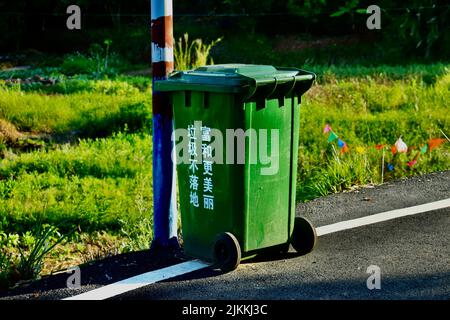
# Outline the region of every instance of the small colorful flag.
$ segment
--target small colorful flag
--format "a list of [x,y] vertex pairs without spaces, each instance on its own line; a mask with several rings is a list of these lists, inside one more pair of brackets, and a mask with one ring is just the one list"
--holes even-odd
[[338,137],[333,131],[331,131],[329,136],[328,138],[328,142],[331,142],[339,138]]
[[390,163],[389,164],[388,162],[387,167],[389,171],[393,171],[394,169],[394,165]]
[[425,144],[420,150],[422,154],[426,153],[426,152],[428,149],[428,145]]
[[346,143],[344,141],[344,144],[341,150],[342,155],[343,154],[349,151],[349,149]]
[[415,158],[414,160],[407,162],[407,165],[410,167],[414,166],[417,162],[417,161]]
[[327,123],[324,128],[323,131],[324,135],[325,134],[329,132],[332,131],[332,130],[331,126]]
[[338,140],[338,146],[341,148],[343,148],[346,144],[343,140],[339,139]]
[[431,139],[428,141],[428,145],[430,152],[435,148],[439,146],[444,142],[447,140],[440,138],[434,138],[436,139]]
[[360,154],[364,154],[365,152],[365,148],[360,146],[358,146],[355,148],[358,153]]
[[392,155],[395,155],[397,152],[397,150],[395,146],[392,146],[391,149]]
[[408,150],[408,148],[405,142],[400,138],[395,142],[395,146],[398,152],[401,153],[406,153]]

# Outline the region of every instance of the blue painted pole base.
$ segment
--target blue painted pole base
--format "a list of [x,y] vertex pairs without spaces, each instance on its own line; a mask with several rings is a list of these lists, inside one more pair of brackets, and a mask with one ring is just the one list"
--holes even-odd
[[155,114],[153,116],[153,176],[154,228],[154,238],[151,247],[153,251],[158,250],[178,250],[179,246],[177,236],[177,222],[178,217],[176,191],[176,168],[171,158],[172,149],[173,143],[171,139],[173,128],[173,119],[167,115]]

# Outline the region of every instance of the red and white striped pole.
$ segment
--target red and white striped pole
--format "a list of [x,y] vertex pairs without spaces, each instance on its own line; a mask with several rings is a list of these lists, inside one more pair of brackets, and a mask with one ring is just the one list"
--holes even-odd
[[152,247],[153,252],[161,250],[165,252],[178,249],[177,226],[176,177],[175,166],[172,161],[171,154],[173,143],[171,139],[173,128],[173,119],[172,110],[167,93],[159,92],[154,89],[154,81],[167,79],[168,74],[174,70],[173,42],[173,17],[172,0],[151,0],[151,4],[152,68],[153,90],[152,102],[153,124],[153,184],[154,236]]

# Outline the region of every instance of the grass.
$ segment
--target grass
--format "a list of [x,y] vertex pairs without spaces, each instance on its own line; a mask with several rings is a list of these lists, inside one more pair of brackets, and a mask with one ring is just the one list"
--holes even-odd
[[[312,199],[322,195],[347,189],[354,185],[381,182],[381,151],[367,147],[382,144],[393,145],[400,135],[409,146],[421,147],[431,138],[442,137],[440,130],[448,133],[450,126],[450,117],[448,113],[448,101],[450,101],[450,76],[447,74],[438,78],[434,85],[429,85],[412,78],[403,80],[357,79],[338,80],[314,87],[307,95],[302,106],[301,121],[299,180],[298,200],[303,201]],[[385,179],[392,179],[435,171],[450,169],[450,157],[447,146],[420,157],[418,164],[410,168],[404,164],[413,157],[414,153],[394,157],[388,152],[386,161],[396,162],[396,170],[386,173]],[[351,152],[339,156],[340,162],[336,161],[331,147],[322,131],[325,123],[330,123],[334,131],[352,148]],[[355,151],[357,146],[366,147],[366,151],[363,155]]]
[[430,85],[435,83],[437,79],[438,79],[449,73],[449,68],[448,64],[438,63],[426,65],[419,64],[395,65],[397,66],[383,65],[379,65],[375,67],[370,67],[358,65],[302,65],[307,70],[313,70],[318,76],[318,82],[320,84],[333,82],[340,79],[359,79],[374,80],[378,83],[383,82],[388,83],[397,80],[413,80],[426,85]]
[[[0,231],[16,238],[22,238],[37,225],[46,224],[56,227],[64,235],[68,236],[67,240],[57,245],[45,259],[40,258],[46,251],[39,255],[39,259],[17,258],[19,280],[28,279],[38,271],[44,274],[105,257],[114,254],[148,248],[152,236],[151,149],[151,136],[138,133],[118,133],[109,138],[92,140],[80,140],[77,145],[64,144],[48,150],[40,150],[16,155],[15,159],[4,159],[0,166]],[[9,263],[7,253],[14,252],[20,253],[19,257],[34,257],[33,249],[20,251],[21,245],[10,246],[4,254],[5,265]],[[0,283],[3,274],[8,273],[2,278],[9,278],[14,274],[6,267],[0,274]]]
[[[152,235],[151,108],[151,97],[148,79],[120,76],[110,79],[95,80],[91,77],[52,75],[59,79],[55,86],[34,85],[24,86],[3,82],[0,86],[0,155],[0,231],[10,244],[0,254],[0,265],[4,271],[14,253],[21,247],[25,257],[32,249],[24,245],[29,231],[39,224],[48,224],[68,236],[47,255],[42,266],[42,274],[116,253],[148,248]],[[306,69],[319,73],[318,83],[304,96],[301,113],[297,201],[307,201],[326,194],[346,190],[356,185],[381,182],[381,152],[372,146],[379,144],[393,144],[399,136],[410,146],[420,147],[430,138],[441,137],[440,130],[449,133],[450,72],[446,64],[390,67],[339,67],[311,66]],[[450,169],[449,143],[419,157],[418,164],[410,168],[404,164],[418,151],[394,157],[386,151],[386,162],[395,164],[395,171],[384,171],[384,180]],[[334,130],[349,146],[350,152],[336,155],[322,132],[325,123],[330,123]],[[12,141],[23,139],[30,133],[48,136],[43,143],[29,150],[18,149]],[[69,133],[72,139],[67,141],[52,138]],[[356,147],[365,147],[363,154],[356,151]],[[0,272],[0,283],[6,277],[4,272]]]
[[149,117],[151,108],[151,96],[149,92],[142,92],[137,88],[124,81],[101,80],[97,81],[89,80],[84,83],[80,80],[61,83],[51,90],[58,91],[58,88],[69,87],[70,94],[47,94],[50,92],[42,92],[40,88],[24,90],[17,86],[9,87],[4,85],[0,87],[0,118],[12,123],[21,131],[60,134],[72,131],[79,132],[79,136],[90,137],[107,136],[113,132],[124,128],[125,122],[130,130],[135,130],[143,127],[150,121]]
[[59,146],[53,150],[46,150],[20,154],[13,159],[4,159],[0,168],[0,217],[1,229],[10,232],[24,232],[39,222],[58,226],[61,231],[66,232],[76,229],[89,233],[102,230],[119,231],[122,226],[135,223],[144,216],[151,216],[150,208],[151,200],[151,139],[149,135],[119,133],[108,139],[82,140],[75,147],[68,144]]

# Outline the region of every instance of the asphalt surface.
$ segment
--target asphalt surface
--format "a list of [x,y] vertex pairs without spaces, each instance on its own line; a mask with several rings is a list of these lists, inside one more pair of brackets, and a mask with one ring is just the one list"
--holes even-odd
[[[247,263],[240,266],[237,271],[222,275],[211,271],[200,271],[162,283],[158,283],[117,297],[123,299],[248,299],[253,300],[288,299],[450,299],[450,251],[449,246],[450,210],[439,211],[380,224],[323,236],[314,252],[304,257],[295,257],[274,261]],[[368,290],[366,282],[369,275],[365,272],[370,265],[378,265],[381,270],[381,290]]]
[[[289,254],[274,261],[251,261],[243,264],[234,272],[223,274],[213,270],[202,270],[118,296],[116,299],[246,299],[255,300],[264,299],[391,299],[450,299],[450,208],[438,210],[326,235],[320,237],[316,249],[308,255],[301,257],[296,257],[291,247]],[[309,218],[316,226],[320,226],[382,212],[450,198],[450,171],[389,183],[375,188],[365,188],[351,192],[324,197],[308,203],[299,205],[298,212]],[[381,289],[368,290],[367,285],[368,276],[367,268],[372,265],[378,266],[381,271]]]
[[354,190],[350,192],[339,193],[316,199],[306,203],[299,204],[297,207],[297,213],[302,215],[313,221],[316,227],[370,215],[382,212],[409,207],[440,200],[450,198],[450,171],[445,171],[388,182],[382,185],[376,186],[368,186]]
[[[244,262],[233,272],[226,274],[209,268],[174,278],[114,297],[113,299],[149,299],[154,300],[177,299],[183,300],[210,299],[247,299],[254,300],[269,299],[410,299],[450,299],[450,207],[321,236],[314,251],[308,255],[301,257],[296,256],[292,248],[288,254],[267,259],[261,258]],[[450,171],[446,171],[388,183],[382,186],[361,188],[353,191],[324,197],[298,206],[297,213],[308,217],[317,227],[387,211],[450,198]],[[60,288],[51,287],[45,288],[36,284],[27,290],[8,293],[7,299],[58,299],[73,295],[144,272],[142,266],[137,269],[115,257],[115,268],[106,279],[102,271],[108,263],[98,262],[93,275],[83,271],[83,287],[77,291],[62,288],[68,275],[59,275]],[[369,276],[366,269],[372,265],[378,266],[381,271],[381,289],[368,290],[366,282]],[[180,263],[184,259],[174,259],[169,264]],[[139,259],[134,259],[132,265],[139,264]],[[151,270],[157,267],[152,265]]]

